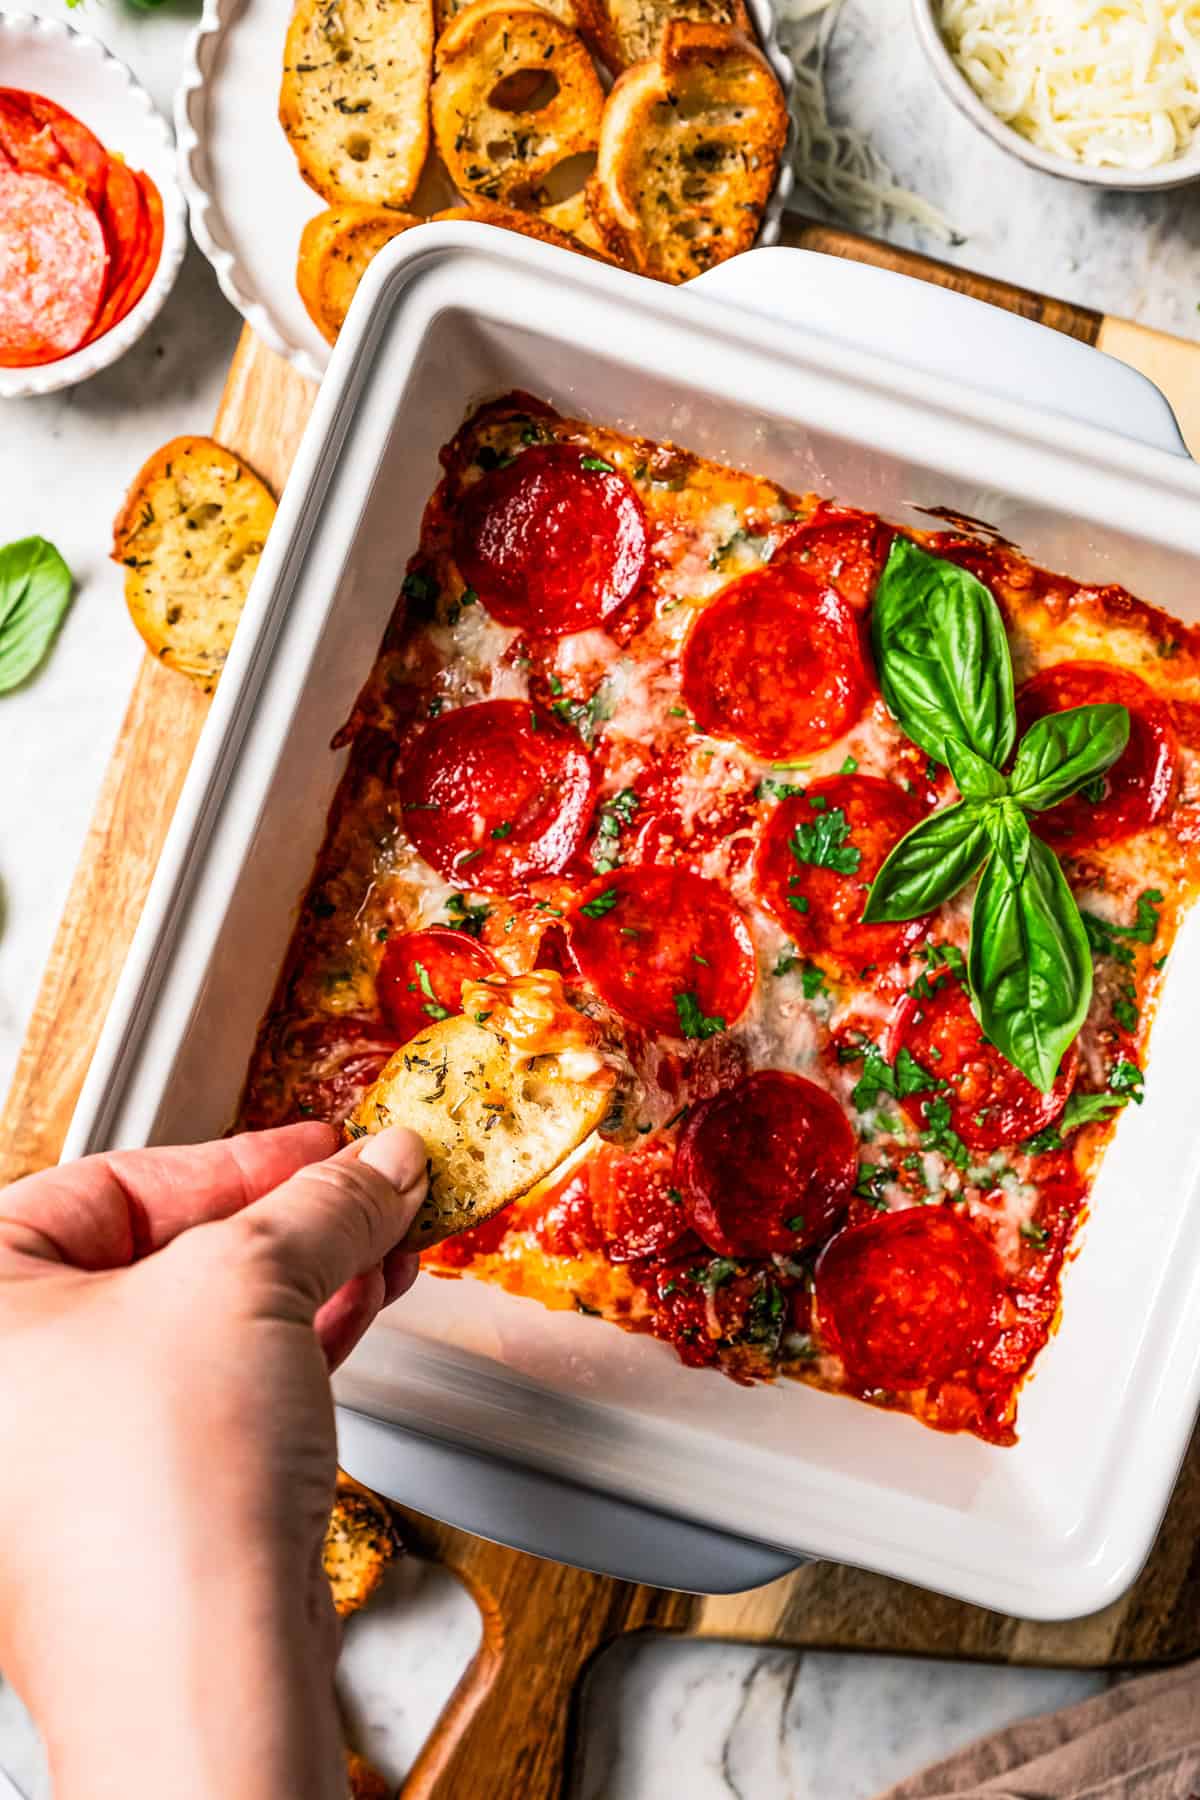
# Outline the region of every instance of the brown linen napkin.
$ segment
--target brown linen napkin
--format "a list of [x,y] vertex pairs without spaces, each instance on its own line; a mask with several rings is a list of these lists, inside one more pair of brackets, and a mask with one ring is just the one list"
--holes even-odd
[[886,1791],[878,1800],[1200,1800],[1200,1661],[1151,1676],[1118,1684],[1106,1693],[1064,1710],[1021,1721]]

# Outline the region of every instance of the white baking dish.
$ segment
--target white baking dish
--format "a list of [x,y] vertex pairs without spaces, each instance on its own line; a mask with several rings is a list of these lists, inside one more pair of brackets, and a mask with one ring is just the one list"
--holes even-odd
[[[803,489],[811,486],[902,520],[939,504],[991,520],[1036,558],[1085,578],[1120,581],[1190,619],[1200,610],[1200,472],[1183,454],[1166,402],[1138,376],[1085,347],[968,300],[790,250],[757,251],[705,278],[712,292],[677,292],[478,225],[428,227],[401,238],[373,264],[338,345],[294,469],[69,1138],[68,1152],[219,1133],[229,1122],[344,760],[326,750],[372,660],[437,470],[435,453],[474,401],[518,385],[570,412],[667,438]],[[1070,1617],[1111,1602],[1134,1577],[1153,1539],[1200,1399],[1200,1136],[1195,1123],[1192,1016],[1200,983],[1200,930],[1188,925],[1176,951],[1155,1036],[1145,1105],[1124,1115],[1098,1185],[1082,1254],[1066,1278],[1065,1321],[1023,1399],[1020,1445],[1003,1451],[789,1383],[749,1391],[679,1364],[667,1346],[476,1285],[427,1279],[374,1330],[338,1380],[363,1472],[402,1495],[412,1445],[463,1446],[501,1462],[494,1496],[458,1461],[423,1464],[416,1503],[490,1534],[598,1566],[623,1566],[593,1502],[523,1521],[508,1481],[532,1472],[631,1504],[788,1551],[844,1559],[1026,1617]],[[627,1549],[632,1572],[679,1576],[668,1555],[662,1566]],[[885,354],[836,340],[845,331],[881,340]],[[750,1560],[740,1574],[756,1580],[787,1563]],[[824,334],[761,312],[815,317]],[[989,394],[961,378],[978,369]]]

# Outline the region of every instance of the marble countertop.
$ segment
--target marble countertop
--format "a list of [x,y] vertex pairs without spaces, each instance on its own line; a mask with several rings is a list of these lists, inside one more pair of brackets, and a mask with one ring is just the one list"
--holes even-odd
[[[208,429],[240,325],[194,249],[161,318],[125,361],[77,390],[40,400],[0,403],[0,543],[39,531],[56,542],[79,580],[75,603],[46,667],[24,688],[0,701],[0,1085],[7,1083],[141,650],[124,614],[119,573],[106,559],[111,520],[127,482],[146,455],[172,434]],[[588,1697],[583,1800],[659,1800],[684,1791],[694,1800],[864,1800],[881,1786],[1001,1722],[1087,1696],[1101,1684],[1094,1676],[643,1641],[617,1650],[599,1664]],[[833,115],[869,130],[900,181],[939,206],[964,240],[948,245],[895,222],[888,234],[945,258],[1188,336],[1200,336],[1200,216],[1192,190],[1145,197],[1097,194],[1031,171],[978,136],[936,89],[908,25],[908,0],[848,0],[834,40],[828,75]],[[406,1563],[393,1576],[383,1603],[350,1625],[343,1666],[346,1715],[354,1740],[398,1781],[479,1639],[474,1606],[445,1572]],[[22,0],[97,34],[131,64],[166,111],[198,10],[190,0],[170,0],[150,14],[117,0],[88,0],[70,15],[61,0]],[[0,1759],[28,1796],[46,1793],[36,1743],[15,1696],[0,1683]]]

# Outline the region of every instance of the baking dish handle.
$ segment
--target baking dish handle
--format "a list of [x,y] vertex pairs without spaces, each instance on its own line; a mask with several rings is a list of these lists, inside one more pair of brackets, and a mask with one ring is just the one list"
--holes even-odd
[[1106,430],[1176,455],[1189,454],[1169,402],[1148,378],[1121,361],[1070,336],[973,297],[889,270],[793,246],[750,250],[693,279],[686,288],[734,304],[747,311],[820,333],[851,347],[871,351],[914,370]]
[[733,1593],[755,1588],[792,1571],[805,1559],[611,1497],[535,1471],[432,1439],[344,1407],[337,1408],[339,1462],[357,1480],[412,1510],[513,1549],[635,1583],[704,1594]]

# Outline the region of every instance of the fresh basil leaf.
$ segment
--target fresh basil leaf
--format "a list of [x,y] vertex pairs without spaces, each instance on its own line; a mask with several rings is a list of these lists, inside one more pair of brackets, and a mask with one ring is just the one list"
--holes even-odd
[[953,896],[977,870],[988,854],[989,840],[981,809],[974,802],[962,802],[928,816],[916,826],[895,846],[875,877],[862,917],[865,922],[898,922],[921,916]]
[[70,571],[57,549],[45,539],[37,536],[19,540],[0,548],[0,694],[12,690],[32,674],[44,659],[70,602],[73,586]]
[[964,744],[993,766],[1001,767],[1012,750],[1016,730],[1011,659],[1003,623],[992,593],[967,570],[930,554],[903,536],[896,537],[876,591],[872,614],[872,645],[885,701],[907,735],[937,760],[945,763],[947,739]]
[[1091,955],[1076,903],[1055,856],[1036,836],[1029,841],[1023,874],[1016,880],[1005,857],[995,853],[987,863],[975,897],[969,957],[970,984],[983,1033],[1019,1071],[1044,1093],[1051,1089],[1062,1058],[1086,1017],[1092,989]]
[[1031,842],[1031,831],[1024,814],[1015,800],[1008,799],[988,804],[983,810],[983,822],[994,853],[1003,863],[1013,880],[1020,881],[1025,871]]
[[1026,809],[1043,810],[1061,801],[1110,767],[1127,747],[1130,725],[1128,709],[1120,704],[1095,704],[1076,707],[1040,718],[1032,724],[1019,745],[1010,781],[1010,793]]
[[947,738],[945,745],[945,759],[955,783],[965,799],[985,801],[1002,797],[1008,792],[1008,782],[1002,774],[966,744]]

